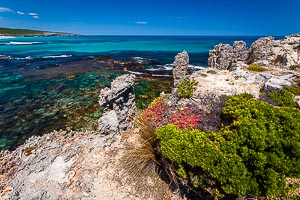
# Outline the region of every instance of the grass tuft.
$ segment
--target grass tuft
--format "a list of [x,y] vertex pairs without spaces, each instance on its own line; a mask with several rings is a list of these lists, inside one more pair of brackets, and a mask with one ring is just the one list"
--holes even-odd
[[267,70],[263,67],[259,65],[255,64],[251,64],[248,66],[248,70],[256,72],[262,72]]

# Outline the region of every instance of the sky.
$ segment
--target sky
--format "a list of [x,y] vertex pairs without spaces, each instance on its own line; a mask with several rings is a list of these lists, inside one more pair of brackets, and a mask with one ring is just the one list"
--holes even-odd
[[204,1],[200,0],[18,0],[17,0],[0,0],[0,27],[18,28],[22,28],[53,31],[58,31],[94,35],[204,35],[208,36],[213,35],[265,35],[280,36],[292,34],[300,32],[300,0],[209,0]]

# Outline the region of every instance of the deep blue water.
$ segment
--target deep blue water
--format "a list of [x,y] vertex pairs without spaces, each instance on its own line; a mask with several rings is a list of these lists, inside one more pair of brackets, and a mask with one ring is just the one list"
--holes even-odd
[[[226,43],[231,44],[237,40],[243,40],[249,45],[259,37],[215,37],[193,36],[79,36],[57,37],[26,37],[4,38],[0,36],[0,149],[12,148],[21,143],[31,135],[41,135],[54,129],[93,130],[97,129],[97,120],[101,114],[101,110],[97,104],[100,88],[108,86],[111,80],[122,73],[126,73],[123,69],[125,65],[119,65],[116,61],[124,61],[132,60],[125,66],[132,65],[152,72],[158,69],[162,71],[170,71],[174,56],[179,52],[187,50],[190,56],[190,63],[192,68],[207,67],[208,52],[218,43]],[[149,100],[170,86],[171,82],[165,79],[139,78],[136,87],[136,93],[139,97],[139,107],[145,106],[144,101]],[[110,58],[111,62],[99,62],[94,59],[100,56]],[[112,68],[110,63],[114,63],[118,68]]]

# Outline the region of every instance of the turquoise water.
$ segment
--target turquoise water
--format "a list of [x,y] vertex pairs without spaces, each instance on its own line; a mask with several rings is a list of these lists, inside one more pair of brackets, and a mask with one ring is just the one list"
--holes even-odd
[[[143,75],[137,76],[136,89],[137,101],[139,108],[143,108],[156,96],[162,91],[169,91],[172,83],[171,79],[165,76],[171,73],[171,64],[175,55],[183,50],[187,50],[190,56],[191,70],[195,70],[207,66],[208,51],[219,43],[227,43],[231,44],[236,40],[245,40],[249,46],[258,37],[213,37],[179,36],[97,36],[51,37],[27,37],[5,38],[0,38],[0,149],[14,148],[32,135],[41,135],[55,129],[76,130],[97,130],[97,120],[101,115],[101,110],[98,105],[98,98],[101,87],[109,86],[110,81],[119,75],[130,72]],[[156,77],[164,74],[163,78]]]

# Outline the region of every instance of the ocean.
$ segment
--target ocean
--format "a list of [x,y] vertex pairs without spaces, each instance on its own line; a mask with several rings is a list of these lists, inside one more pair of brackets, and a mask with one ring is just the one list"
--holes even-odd
[[35,135],[41,135],[58,129],[84,131],[97,129],[97,121],[101,115],[101,109],[98,105],[98,98],[100,89],[106,86],[117,76],[126,73],[132,73],[137,74],[137,82],[135,88],[138,107],[143,108],[162,91],[169,92],[172,82],[170,77],[175,54],[184,50],[188,51],[190,58],[190,71],[201,70],[207,66],[208,52],[216,45],[220,43],[232,44],[235,40],[244,40],[248,46],[259,37],[247,37],[229,36],[225,37],[197,36],[81,36],[35,37],[0,37],[0,149],[12,149],[21,144],[29,137]]

